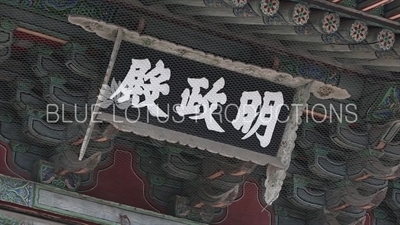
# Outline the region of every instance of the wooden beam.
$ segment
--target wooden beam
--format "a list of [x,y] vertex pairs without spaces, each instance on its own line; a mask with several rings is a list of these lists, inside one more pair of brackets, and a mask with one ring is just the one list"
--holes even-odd
[[400,1],[393,1],[392,3],[385,5],[384,10],[385,11],[384,16],[389,19],[392,20],[396,20],[400,19]]
[[326,51],[328,55],[330,51],[331,52],[352,52],[348,45],[327,44],[315,43],[308,43],[304,42],[300,44],[298,43],[300,42],[292,41],[286,41],[284,45],[288,48],[296,49],[298,51],[302,50],[307,51]]
[[290,41],[304,42],[309,43],[324,44],[323,39],[322,41],[321,35],[291,35],[273,34],[266,35],[264,34],[255,34],[255,36],[266,39],[272,39]]
[[[75,224],[120,224],[121,217],[128,218],[136,224],[154,224],[177,225],[200,225],[200,223],[170,216],[133,207],[99,199],[69,191],[60,189],[54,186],[32,182],[17,178],[12,178],[4,175],[0,175],[0,181],[2,190],[2,194],[14,194],[17,192],[22,195],[16,199],[8,198],[3,199],[4,205],[8,204],[14,209],[28,212],[37,211],[42,212],[36,215],[42,215],[46,217],[55,218],[58,214],[60,218],[73,218],[74,220],[85,221],[87,223],[72,223]],[[12,182],[13,185],[4,185]]]
[[376,54],[374,51],[366,52],[362,51],[352,52],[335,52],[317,51],[308,51],[313,55],[328,57],[349,58],[356,59],[377,59]]
[[[64,223],[53,222],[53,221],[42,219],[24,214],[20,213],[13,212],[1,209],[0,210],[0,215],[1,221],[5,222],[6,221],[10,221],[10,225],[12,223],[18,224],[41,225],[47,224],[45,225],[63,225]],[[8,223],[4,224],[5,225]]]
[[200,16],[204,16],[223,17],[236,17],[232,8],[224,7],[197,7],[181,5],[167,5],[167,9],[172,13],[178,15]]
[[31,30],[21,27],[17,27],[15,30],[23,33],[31,35],[44,39],[54,42],[64,45],[64,44],[68,43],[68,41],[48,35],[35,31]]
[[329,119],[332,117],[330,116],[329,115],[316,112],[315,112],[311,110],[304,109],[303,111],[303,115],[304,114],[307,116],[309,116],[313,118],[318,118],[324,120]]
[[389,67],[400,68],[399,59],[377,59],[373,60],[368,60],[352,61],[351,64],[356,65],[370,66],[385,67]]
[[360,11],[367,12],[383,6],[392,2],[394,1],[392,0],[367,0],[357,5],[357,9],[362,10]]
[[203,0],[141,0],[140,2],[144,4],[145,5],[166,5],[171,4],[184,5],[191,6],[206,7]]
[[318,7],[329,9],[330,11],[334,11],[338,13],[342,13],[346,15],[351,18],[357,18],[364,21],[368,21],[372,23],[378,24],[384,27],[390,28],[397,31],[400,31],[400,23],[395,21],[389,20],[383,17],[375,15],[355,9],[351,8],[338,4],[325,0],[303,0],[306,2],[312,5],[314,5]]

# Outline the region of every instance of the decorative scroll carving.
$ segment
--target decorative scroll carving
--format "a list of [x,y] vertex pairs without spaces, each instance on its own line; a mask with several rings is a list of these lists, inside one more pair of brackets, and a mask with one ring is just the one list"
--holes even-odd
[[54,50],[47,46],[39,46],[41,47],[36,47],[30,50],[30,54],[32,59],[34,59],[32,67],[32,69],[36,76],[41,77],[43,77],[51,75],[57,75],[62,73],[63,71],[62,65],[54,58],[52,57],[53,51]]
[[188,198],[176,195],[173,199],[169,204],[169,209],[171,214],[175,215],[180,218],[183,218],[195,220],[204,223],[208,224],[211,223],[211,222],[214,217],[214,208],[210,207],[211,206],[206,206],[199,208],[197,208],[190,206],[190,201]]
[[332,140],[338,145],[348,149],[361,150],[369,148],[376,149],[384,152],[386,147],[385,143],[390,143],[397,134],[400,129],[400,121],[393,121],[395,122],[390,122],[384,125],[373,125],[369,132],[360,133],[353,130],[346,124],[338,123],[336,126],[336,130],[331,136]]
[[71,149],[67,148],[59,154],[52,157],[53,163],[41,160],[38,161],[34,166],[32,176],[36,181],[47,184],[51,184],[58,187],[76,191],[80,185],[81,180],[80,178],[80,174],[85,174],[90,172],[94,170],[97,166],[101,159],[101,153],[97,152],[85,159],[79,162],[78,156]]
[[102,134],[94,135],[93,138],[96,142],[104,142],[109,141],[115,138],[116,136],[119,132],[119,130],[112,125],[110,124],[100,133]]
[[201,172],[201,160],[198,158],[193,157],[185,159],[181,154],[168,153],[163,156],[162,162],[163,161],[162,167],[165,171],[174,176],[180,178],[184,179],[189,180],[195,179]]
[[54,163],[42,160],[38,160],[34,165],[32,169],[32,180],[33,180],[40,183],[47,184],[54,186],[58,188],[61,188],[70,190],[75,191],[79,188],[80,184],[80,176],[72,173],[64,175],[63,177],[59,176],[57,176]]
[[308,225],[339,225],[343,224],[348,225],[364,225],[366,220],[366,217],[364,216],[360,218],[356,219],[353,219],[349,221],[348,220],[344,221],[340,221],[337,217],[339,217],[338,213],[334,212],[324,209],[322,213],[318,216],[308,221]]
[[[373,225],[397,225],[399,221],[398,220],[396,215],[394,215],[398,213],[392,211],[389,209],[385,207],[380,207],[374,210],[374,212]],[[390,194],[389,192],[388,194]]]
[[310,170],[319,176],[323,178],[335,180],[340,180],[346,178],[346,173],[347,165],[346,161],[340,161],[331,159],[327,154],[334,152],[333,150],[319,145],[315,145],[314,147],[309,149],[307,152],[309,154],[308,157]]
[[333,210],[333,211],[337,211],[350,206],[358,207],[362,209],[369,209],[373,208],[377,206],[382,202],[386,195],[387,188],[380,190],[374,194],[370,196],[364,196],[360,194],[355,187],[351,186],[346,186],[338,188],[329,190],[326,193],[326,201],[327,207]]
[[45,102],[44,102],[42,97],[39,96],[35,93],[32,90],[35,85],[34,82],[27,80],[17,80],[16,83],[16,87],[15,96],[13,100],[12,100],[14,108],[15,108],[22,117],[24,117],[28,114],[34,113],[40,115],[44,116],[46,114],[42,114],[45,112],[46,106]]
[[81,53],[76,51],[72,52],[71,51],[66,62],[65,63],[68,69],[80,76],[91,79],[96,79],[98,76],[98,72],[97,74],[98,69],[96,64],[89,59],[88,57]]
[[[124,29],[124,40],[128,41],[135,44],[148,47],[153,49],[182,57],[222,68],[256,77],[262,78],[280,84],[295,88],[299,87],[313,80],[298,77],[294,78],[290,75],[286,73],[279,73],[270,69],[265,69],[252,65],[247,65],[243,63],[236,62],[192,49],[161,40],[134,32],[118,26],[87,18],[74,16],[69,16],[69,22],[80,26],[87,31],[95,33],[99,36],[108,40],[114,40],[117,29]],[[336,87],[332,87],[333,92],[329,95],[322,98],[339,98],[341,99],[350,97],[346,90]],[[315,86],[324,86],[325,84],[316,82]],[[319,93],[311,92],[317,96],[320,97]]]
[[318,181],[305,177],[294,175],[291,181],[286,184],[287,188],[291,190],[289,195],[286,196],[291,202],[297,206],[308,210],[317,209],[321,209],[324,207],[334,212],[339,212],[344,210],[357,212],[357,210],[367,210],[377,206],[384,200],[387,190],[387,186],[368,195],[361,195],[354,184],[351,182],[341,181],[334,186],[325,190],[326,184],[320,181]]
[[214,157],[212,158],[205,158],[203,161],[201,177],[186,184],[185,189],[190,199],[190,205],[196,208],[200,208],[205,206],[209,206],[219,208],[227,207],[229,205],[235,200],[239,192],[239,188],[244,182],[246,174],[247,175],[253,171],[256,165],[254,163],[228,159],[224,159],[223,157]]
[[58,105],[63,110],[66,112],[73,112],[76,114],[80,112],[88,113],[88,98],[87,93],[81,92],[73,91],[65,87],[66,80],[60,78],[54,77],[49,77],[44,84],[44,91],[43,95],[45,100],[49,103]]
[[59,156],[54,159],[54,162],[56,166],[55,169],[57,172],[57,176],[61,176],[70,173],[80,174],[84,174],[94,170],[96,166],[97,166],[101,159],[101,154],[100,152],[96,152],[86,159],[79,161],[76,153],[70,150],[64,150]]
[[313,84],[310,84],[301,88],[296,91],[295,98],[293,103],[298,105],[294,105],[291,110],[290,118],[284,132],[279,150],[278,151],[278,157],[284,165],[286,169],[282,170],[270,165],[267,166],[266,177],[267,177],[264,184],[265,189],[264,196],[265,202],[270,206],[279,196],[279,194],[286,176],[286,171],[289,167],[291,159],[292,152],[294,148],[297,136],[296,132],[301,122],[301,112],[304,108],[309,98],[310,94],[310,89]]

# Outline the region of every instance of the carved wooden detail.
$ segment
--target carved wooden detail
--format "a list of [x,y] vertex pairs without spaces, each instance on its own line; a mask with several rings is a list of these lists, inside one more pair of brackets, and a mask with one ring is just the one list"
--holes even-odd
[[346,186],[333,189],[327,191],[325,196],[326,200],[326,204],[328,208],[334,211],[338,211],[351,206],[367,210],[373,208],[377,206],[384,200],[387,190],[387,188],[378,191],[374,194],[369,196],[364,196],[359,193],[355,187],[350,185],[346,185]]
[[[289,169],[292,185],[285,186],[285,190],[292,194],[286,196],[294,204],[306,212],[319,209],[325,207],[336,214],[332,220],[331,224],[359,224],[367,210],[379,211],[389,205],[397,214],[400,206],[396,201],[398,191],[395,184],[398,182],[400,165],[398,131],[399,131],[397,110],[399,98],[396,84],[372,84],[368,81],[358,93],[353,92],[352,99],[344,101],[326,100],[318,100],[312,99],[312,104],[321,104],[326,107],[333,105],[336,109],[349,103],[357,105],[358,118],[355,123],[335,122],[339,119],[334,118],[325,122],[316,122],[312,118],[301,125],[298,134],[296,153],[293,157],[293,163]],[[398,216],[381,216],[378,218],[374,218],[375,224],[397,224]],[[316,218],[315,224],[323,224],[327,217]],[[316,204],[322,195],[324,200],[323,204]],[[320,183],[313,180],[317,174],[318,179],[326,182]],[[309,224],[310,220],[303,218],[304,224]],[[306,177],[299,180],[300,175]],[[330,112],[331,117],[336,115]]]
[[202,162],[200,158],[188,157],[186,157],[181,154],[175,154],[171,152],[164,155],[163,154],[162,163],[162,168],[170,174],[176,177],[188,180],[190,180],[194,179],[200,174],[201,170],[201,162]]
[[30,53],[32,60],[32,70],[36,76],[40,77],[40,78],[48,76],[53,76],[57,75],[62,74],[64,68],[62,66],[52,55],[55,51],[51,48],[46,46],[38,46],[31,49],[30,48]]
[[32,110],[44,111],[46,109],[46,105],[42,98],[38,95],[32,90],[35,85],[35,83],[29,80],[17,80],[15,84],[16,86],[15,93],[13,101],[15,109],[19,111]]
[[0,51],[0,64],[7,60],[11,55],[11,48],[9,47],[3,47],[5,48],[1,48]]
[[331,136],[332,140],[338,145],[344,148],[356,150],[373,149],[385,152],[387,147],[391,145],[397,145],[397,142],[395,138],[398,133],[400,129],[400,121],[392,121],[394,122],[389,122],[383,125],[373,124],[369,130],[364,132],[358,132],[350,128],[348,124],[337,123],[335,130]]
[[75,91],[68,88],[63,85],[67,82],[65,80],[54,77],[50,77],[46,83],[45,81],[45,86],[43,95],[45,100],[49,103],[58,105],[60,110],[61,109],[67,112],[72,112],[76,114],[80,112],[83,113],[88,114],[88,111],[91,110],[90,106],[88,103],[88,98],[87,93],[83,92]]
[[78,44],[73,43],[65,45],[66,57],[65,66],[74,73],[85,78],[93,79],[97,79],[99,75],[98,76],[99,72],[98,64],[97,64],[89,57],[85,54],[86,50],[86,47],[84,47]]
[[84,136],[85,124],[76,122],[62,124],[62,125],[58,124],[54,124],[48,123],[44,120],[34,116],[30,116],[25,120],[23,131],[25,135],[33,141],[37,141],[41,143],[54,146],[59,144],[66,143],[70,143],[75,141],[82,136]]
[[199,208],[194,207],[190,206],[190,200],[186,197],[178,196],[177,194],[170,202],[168,206],[170,213],[175,215],[180,218],[193,219],[207,224],[211,222],[214,217],[214,208],[207,206]]
[[363,185],[358,183],[343,181],[336,183],[319,181],[306,177],[294,174],[287,182],[285,185],[286,196],[281,197],[289,200],[292,204],[305,212],[324,210],[329,210],[330,213],[326,214],[319,218],[313,218],[313,220],[321,222],[331,217],[332,221],[342,221],[338,224],[352,224],[353,222],[362,221],[367,209],[368,210],[376,207],[384,200],[387,190],[387,186],[369,193],[365,192],[361,194],[360,189]]
[[14,43],[15,39],[13,32],[17,26],[15,22],[7,20],[1,19],[0,17],[0,50],[4,48],[9,48]]
[[33,165],[32,176],[35,181],[42,183],[49,184],[62,188],[64,188],[75,191],[80,187],[81,181],[80,175],[89,173],[95,169],[101,160],[102,152],[96,152],[87,158],[79,162],[78,155],[71,148],[67,148],[58,154],[53,156],[49,159],[50,161],[39,160]]

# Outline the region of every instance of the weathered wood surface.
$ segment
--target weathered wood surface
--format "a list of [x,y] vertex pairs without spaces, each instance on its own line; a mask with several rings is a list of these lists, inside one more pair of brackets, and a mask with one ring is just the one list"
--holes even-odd
[[15,225],[19,224],[28,225],[65,225],[65,223],[57,222],[52,221],[35,217],[31,216],[21,213],[14,212],[1,209],[0,210],[0,223],[4,225]]
[[0,185],[4,193],[18,193],[16,198],[8,198],[3,200],[7,202],[51,213],[53,213],[90,222],[101,225],[118,224],[121,222],[120,217],[125,216],[130,220],[132,225],[149,225],[158,224],[175,225],[192,224],[190,225],[201,224],[189,220],[181,219],[124,205],[102,200],[53,187],[46,185],[0,175]]

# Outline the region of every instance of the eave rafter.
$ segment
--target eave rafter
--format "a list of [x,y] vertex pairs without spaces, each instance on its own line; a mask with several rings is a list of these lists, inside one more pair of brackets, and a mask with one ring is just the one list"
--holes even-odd
[[[255,0],[241,1],[219,0],[201,0],[184,2],[177,0],[154,1],[150,0],[140,0],[145,5],[163,4],[174,15],[190,16],[204,24],[210,24],[215,27],[225,27],[230,31],[241,35],[245,33],[249,37],[294,54],[306,51],[306,57],[315,60],[329,61],[335,65],[341,65],[354,68],[350,65],[358,65],[356,70],[370,73],[371,65],[384,73],[391,72],[396,72],[400,69],[390,63],[380,59],[395,59],[400,58],[397,40],[400,24],[397,22],[377,15],[369,11],[385,7],[385,12],[399,8],[390,1],[379,1],[375,0],[367,1],[351,6],[344,6],[339,1],[317,0],[296,0],[291,1],[273,0]],[[340,57],[333,57],[329,54],[343,53],[347,53]],[[316,50],[321,57],[317,58],[313,54]],[[379,63],[370,63],[371,59]],[[366,54],[366,58],[361,57]],[[355,63],[353,59],[358,59]]]

